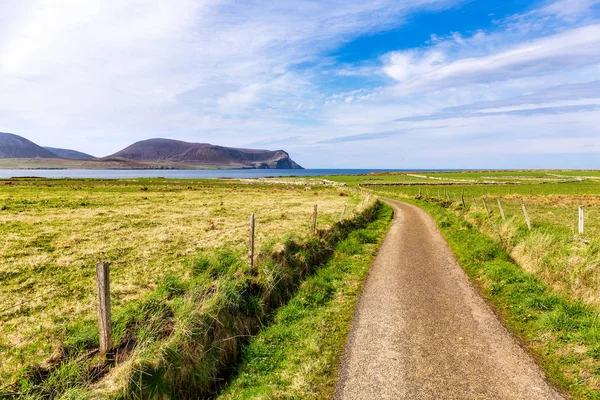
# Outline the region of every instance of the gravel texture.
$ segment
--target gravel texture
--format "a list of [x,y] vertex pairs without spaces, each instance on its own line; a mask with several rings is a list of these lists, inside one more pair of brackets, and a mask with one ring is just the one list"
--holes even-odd
[[459,400],[472,399],[565,399],[546,380],[544,375],[533,360],[499,321],[488,305],[470,284],[433,220],[421,209],[401,202],[385,199],[395,209],[395,220],[370,271],[356,311],[350,336],[346,346],[341,375],[334,399],[455,399]]

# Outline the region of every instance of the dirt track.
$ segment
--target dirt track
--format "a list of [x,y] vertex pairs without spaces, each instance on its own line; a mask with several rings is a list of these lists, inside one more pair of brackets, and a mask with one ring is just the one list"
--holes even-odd
[[398,201],[386,200],[395,210],[396,218],[371,269],[354,318],[351,334],[346,347],[340,380],[336,389],[335,399],[458,399],[508,399],[547,400],[564,398],[546,382],[542,373],[529,355],[520,347],[469,283],[432,219],[422,210]]

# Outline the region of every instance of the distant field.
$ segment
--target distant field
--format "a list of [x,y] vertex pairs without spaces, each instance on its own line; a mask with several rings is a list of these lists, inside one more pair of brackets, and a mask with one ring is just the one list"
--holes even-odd
[[[526,271],[536,274],[556,290],[578,300],[583,301],[600,311],[600,218],[600,171],[470,171],[466,172],[432,173],[410,173],[336,177],[332,179],[365,189],[379,195],[400,198],[416,198],[420,192],[423,199],[448,201],[451,208],[496,240],[501,240],[503,245]],[[577,228],[579,206],[585,206],[585,232],[580,235]],[[534,228],[528,232],[521,204],[524,203]],[[507,220],[501,221],[498,199],[502,204]],[[486,216],[482,199],[486,200],[490,216]],[[463,193],[466,208],[462,208]]]
[[482,196],[486,198],[489,210],[499,216],[497,198],[501,199],[507,217],[513,216],[524,224],[521,202],[525,203],[533,223],[550,224],[557,228],[571,232],[577,223],[579,205],[586,207],[586,236],[593,238],[600,237],[600,171],[486,171],[477,172],[426,173],[374,175],[343,177],[335,177],[331,179],[351,185],[362,185],[365,189],[385,194],[413,197],[418,196],[420,191],[423,197],[447,199],[451,201],[462,200],[463,192],[466,206],[483,209]]
[[360,195],[355,191],[318,180],[273,180],[268,183],[246,180],[177,180],[155,179],[110,180],[65,180],[16,179],[0,181],[0,345],[0,387],[12,382],[25,366],[40,363],[54,355],[65,336],[67,327],[78,319],[94,319],[96,314],[95,263],[102,260],[111,262],[111,292],[113,307],[116,311],[154,289],[159,281],[169,273],[184,277],[189,273],[192,260],[199,250],[230,248],[242,255],[246,251],[250,213],[256,213],[257,249],[267,242],[279,240],[292,233],[302,236],[308,234],[314,204],[318,204],[318,225],[325,226],[339,220],[343,206],[348,206],[347,216],[351,216],[360,201]]

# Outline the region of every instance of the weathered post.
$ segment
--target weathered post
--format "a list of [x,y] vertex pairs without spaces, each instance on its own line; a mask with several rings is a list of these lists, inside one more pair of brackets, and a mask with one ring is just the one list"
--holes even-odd
[[419,187],[419,192],[418,197],[421,198],[421,194],[422,194],[420,185]]
[[579,222],[578,226],[578,230],[579,234],[583,234],[584,232],[584,208],[583,206],[579,206],[579,218],[578,222]]
[[251,269],[253,269],[254,265],[254,260],[255,238],[255,214],[253,213],[251,214],[250,223],[249,244],[249,254],[248,252],[249,260],[249,264]]
[[503,221],[505,221],[506,220],[505,215],[500,199],[498,197],[497,201],[500,213]]
[[340,221],[343,221],[345,214],[347,206],[345,204],[343,210],[341,214]]
[[313,224],[312,228],[313,234],[316,234],[317,226],[317,217],[318,207],[315,203],[314,207],[313,216]]
[[466,206],[465,204],[464,193],[464,189],[462,189],[461,198],[463,208],[467,207]]
[[453,195],[455,202],[458,202],[458,200],[456,195],[457,194],[453,192]]
[[98,308],[99,338],[99,351],[101,357],[105,356],[112,348],[113,345],[112,340],[111,319],[110,296],[109,262],[98,262],[96,265],[97,279],[98,301],[99,301]]
[[430,198],[428,189],[426,189],[426,195],[427,197],[425,198],[429,199]]
[[491,214],[489,212],[489,211],[486,200],[485,201],[485,197],[482,197],[482,201],[487,215]]
[[450,199],[447,189],[444,189],[445,196],[448,202]]
[[524,202],[522,202],[522,208],[526,222],[527,225],[529,230],[531,230],[531,224],[530,219],[528,215],[526,207]]
[[438,189],[437,199],[440,200],[441,199],[440,194],[440,189]]
[[477,204],[474,196],[472,196],[473,207],[477,207]]

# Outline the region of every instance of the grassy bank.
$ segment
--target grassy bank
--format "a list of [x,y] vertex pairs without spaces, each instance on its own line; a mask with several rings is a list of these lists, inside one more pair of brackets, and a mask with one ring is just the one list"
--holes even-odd
[[552,287],[534,273],[526,271],[517,264],[499,239],[488,236],[465,218],[473,218],[474,214],[466,212],[457,203],[417,200],[399,197],[423,208],[434,218],[460,263],[472,280],[480,289],[484,296],[490,300],[505,322],[527,347],[551,380],[575,399],[600,399],[600,323],[597,310]]
[[64,344],[70,341],[73,321],[93,321],[96,316],[95,262],[106,261],[111,262],[111,295],[113,310],[116,316],[127,313],[131,303],[139,302],[156,289],[168,275],[191,278],[191,268],[198,250],[210,251],[226,247],[237,253],[247,251],[248,222],[251,213],[256,213],[257,246],[293,233],[300,237],[309,235],[314,203],[319,205],[318,226],[327,226],[338,220],[345,205],[349,208],[346,217],[351,217],[361,199],[355,192],[316,180],[294,181],[281,179],[276,181],[236,180],[149,179],[98,180],[90,179],[19,179],[0,180],[0,319],[0,388],[15,381],[29,365],[39,365],[62,357]]
[[96,355],[97,330],[93,318],[69,325],[66,341],[56,359],[48,365],[41,365],[24,373],[19,384],[11,387],[13,397],[28,398],[173,398],[203,398],[215,390],[220,378],[229,375],[236,364],[242,347],[259,327],[267,323],[273,311],[291,297],[302,280],[330,258],[335,245],[357,229],[361,229],[377,216],[380,204],[373,204],[354,217],[334,224],[331,228],[321,229],[315,236],[291,236],[282,242],[272,241],[264,243],[255,268],[250,268],[238,251],[230,247],[221,250],[203,251],[196,255],[187,273],[169,274],[162,279],[158,287],[138,302],[130,302],[127,306],[116,311],[113,323],[116,340],[116,350],[105,361]]
[[242,364],[236,377],[227,387],[218,398],[222,400],[247,399],[323,399],[332,397],[337,377],[337,373],[356,303],[369,267],[391,221],[392,209],[386,206],[380,209],[376,220],[363,229],[354,232],[346,239],[337,244],[333,258],[313,276],[304,281],[295,297],[285,306],[278,310],[273,324],[255,337],[243,353]]

